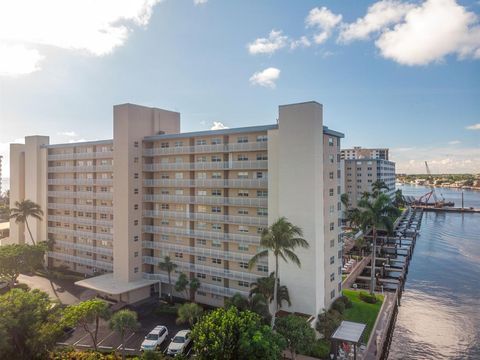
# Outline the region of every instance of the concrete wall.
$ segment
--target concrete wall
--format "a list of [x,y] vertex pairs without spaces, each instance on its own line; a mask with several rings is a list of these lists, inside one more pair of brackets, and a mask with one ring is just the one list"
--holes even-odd
[[[175,112],[129,104],[114,106],[114,177],[113,181],[114,193],[114,246],[113,250],[114,264],[114,276],[117,280],[128,281],[140,280],[142,276],[142,205],[143,201],[142,184],[142,141],[144,137],[154,135],[161,131],[170,134],[180,132],[180,114]],[[138,179],[134,179],[134,174],[138,174]],[[134,189],[138,189],[138,194],[134,193]],[[133,241],[137,235],[139,241]],[[138,210],[133,208],[138,203]],[[134,221],[138,221],[138,225],[134,225]]]
[[[322,105],[315,102],[279,106],[279,133],[269,138],[269,213],[269,225],[281,216],[285,216],[289,221],[303,229],[304,237],[310,245],[309,249],[298,248],[294,249],[301,262],[300,270],[297,265],[280,260],[280,283],[288,287],[292,302],[292,307],[285,310],[310,314],[317,314],[324,306],[324,291],[325,287],[324,264],[324,215],[323,176],[323,126]],[[273,256],[269,257],[269,271],[273,271],[275,266]]]
[[[16,207],[15,202],[25,200],[25,144],[10,144],[10,208]],[[23,244],[25,241],[25,228],[24,224],[16,224],[14,219],[10,219],[10,228],[9,243],[18,244]]]

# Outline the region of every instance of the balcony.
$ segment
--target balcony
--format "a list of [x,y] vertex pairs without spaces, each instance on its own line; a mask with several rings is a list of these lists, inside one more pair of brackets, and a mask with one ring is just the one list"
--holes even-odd
[[74,204],[54,203],[48,203],[47,206],[48,209],[59,210],[81,211],[101,213],[109,213],[109,214],[113,213],[113,207],[107,206],[83,205],[85,204]]
[[108,200],[113,200],[113,192],[96,192],[90,191],[92,192],[86,191],[48,191],[48,197],[71,198],[80,198]]
[[256,226],[268,226],[268,220],[267,216],[259,216],[255,217],[249,216],[224,215],[220,214],[202,213],[197,213],[175,212],[171,211],[149,210],[145,210],[143,213],[144,217],[162,218],[187,220],[194,221],[203,221],[216,222],[236,224],[251,225]]
[[216,232],[212,231],[196,230],[190,229],[159,226],[144,225],[142,230],[146,233],[159,234],[166,234],[177,235],[194,238],[210,240],[234,241],[251,244],[260,244],[260,235],[248,235],[233,233]]
[[58,246],[69,249],[81,250],[82,251],[91,252],[96,254],[103,255],[113,256],[113,249],[109,248],[100,247],[84,244],[69,242],[68,241],[54,240],[55,246]]
[[251,207],[267,207],[269,199],[265,198],[232,197],[214,196],[198,196],[176,195],[148,194],[144,196],[144,201],[152,202],[175,203],[186,203],[208,205],[240,206]]
[[47,220],[50,221],[61,222],[73,224],[88,225],[96,226],[113,227],[113,221],[104,219],[96,219],[84,217],[63,216],[51,215],[47,215]]
[[109,186],[113,185],[113,179],[84,179],[65,178],[61,178],[57,179],[47,179],[48,185],[80,185],[101,186]]
[[59,154],[49,154],[48,156],[48,160],[50,161],[61,160],[71,160],[82,159],[113,158],[113,151],[107,151],[103,152],[90,152],[74,153],[74,152]]
[[145,187],[188,187],[211,188],[268,188],[268,179],[147,179],[143,181]]
[[83,237],[92,239],[96,240],[113,241],[113,234],[109,233],[97,233],[86,231],[75,230],[66,228],[56,227],[48,227],[48,233],[65,235],[69,235],[79,237]]
[[268,160],[260,160],[258,161],[236,161],[226,162],[222,161],[214,162],[198,162],[190,163],[186,162],[174,163],[164,163],[144,164],[143,168],[145,172],[146,171],[156,171],[179,170],[228,170],[239,169],[237,170],[246,169],[268,169]]
[[249,143],[236,143],[224,144],[206,145],[186,146],[176,147],[158,148],[144,149],[143,154],[145,156],[165,155],[174,154],[208,153],[220,153],[238,151],[259,151],[268,149],[268,142],[251,142]]
[[63,166],[54,166],[48,167],[48,172],[50,173],[54,173],[69,172],[67,173],[76,172],[97,172],[112,171],[113,167],[112,165],[65,165]]
[[107,262],[96,260],[75,256],[68,254],[59,253],[55,252],[47,252],[48,257],[60,260],[73,262],[74,263],[90,266],[96,268],[103,269],[109,271],[113,271],[113,264]]

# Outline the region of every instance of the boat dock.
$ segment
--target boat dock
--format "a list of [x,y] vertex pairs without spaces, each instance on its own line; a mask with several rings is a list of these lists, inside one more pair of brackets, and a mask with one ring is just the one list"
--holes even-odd
[[444,212],[465,213],[479,213],[480,215],[480,208],[475,208],[471,207],[467,208],[463,207],[438,207],[419,205],[414,205],[413,208],[422,209],[424,210],[422,211],[435,212]]

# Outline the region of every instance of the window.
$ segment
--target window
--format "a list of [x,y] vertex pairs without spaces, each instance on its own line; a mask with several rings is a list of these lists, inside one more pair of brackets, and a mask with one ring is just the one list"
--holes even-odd
[[214,145],[221,144],[222,142],[220,138],[215,138],[211,140],[211,144]]
[[179,172],[181,173],[175,173],[175,179],[183,179],[183,173]]
[[257,172],[256,174],[256,178],[259,179],[265,179],[267,178],[266,173],[262,172]]
[[257,190],[257,197],[268,197],[268,191],[264,190]]
[[211,212],[214,213],[221,213],[221,207],[218,206],[214,206],[211,208]]
[[222,178],[221,173],[217,172],[213,172],[212,175],[212,179],[220,179]]
[[205,156],[200,156],[196,158],[196,162],[207,162],[207,157]]
[[169,204],[161,204],[161,209],[164,210],[168,210],[169,208]]
[[243,208],[239,208],[241,209],[238,209],[238,214],[243,215],[248,215],[248,209]]
[[334,140],[331,136],[330,138],[329,136],[328,141],[329,146],[334,146]]
[[204,262],[206,261],[206,257],[204,256],[197,256],[197,261]]
[[243,226],[241,225],[238,227],[238,231],[244,233],[248,233],[249,229],[248,226]]
[[169,174],[167,173],[162,173],[161,175],[161,179],[169,179]]
[[204,205],[198,205],[197,210],[197,212],[204,213],[208,212],[207,211],[207,207]]
[[267,154],[261,153],[263,154],[257,154],[256,159],[259,161],[264,160],[268,160],[268,158]]
[[250,284],[248,282],[242,281],[238,281],[238,285],[241,287],[248,287],[246,288],[250,287]]
[[184,190],[182,189],[175,189],[175,195],[182,195],[184,194]]
[[135,253],[134,251],[134,257],[138,257],[139,254],[137,250]]
[[134,273],[138,273],[139,270],[138,267],[135,267],[134,269]]
[[169,193],[169,191],[165,189],[161,189],[161,194],[164,195],[168,195]]
[[238,178],[241,179],[248,179],[248,172],[238,172],[237,175]]
[[222,160],[222,158],[220,156],[216,155],[215,155],[211,157],[211,161],[214,162],[221,162]]
[[239,162],[240,161],[246,161],[248,160],[248,156],[244,154],[239,154],[237,158]]
[[134,163],[138,163],[139,159],[138,157],[134,157]]
[[138,242],[139,238],[139,236],[134,236],[134,242]]
[[218,231],[222,230],[222,228],[221,224],[212,224],[212,230],[214,230]]
[[331,231],[333,231],[335,227],[335,223],[334,222],[330,222],[330,226],[329,227]]
[[257,265],[257,270],[261,272],[268,272],[268,266],[266,265]]
[[220,196],[222,195],[221,190],[217,189],[215,189],[211,191],[211,195],[214,196]]
[[334,155],[329,155],[329,161],[332,165],[334,162]]
[[174,258],[183,258],[183,253],[180,253],[176,252],[174,256],[176,257]]
[[257,208],[257,215],[262,216],[267,216],[268,214],[268,209],[266,208]]
[[204,139],[199,139],[196,141],[196,145],[206,145],[206,140]]
[[244,269],[248,269],[249,265],[248,267],[248,262],[239,262],[239,267]]
[[221,264],[222,262],[222,260],[218,258],[212,258],[212,263],[217,264]]
[[330,294],[330,298],[332,299],[335,298],[335,290],[332,290]]
[[181,141],[176,141],[175,143],[175,147],[182,147],[183,146],[183,142]]
[[216,239],[214,240],[212,240],[212,247],[216,247],[218,248],[222,246],[222,244],[220,240]]
[[163,234],[161,234],[161,237],[160,237],[162,241],[168,241],[169,237],[169,235]]
[[330,280],[331,282],[335,280],[335,273],[331,273],[330,276]]
[[237,140],[238,143],[248,143],[248,137],[246,136],[240,136],[242,137],[238,137]]
[[134,220],[134,225],[137,226],[138,224],[138,220]]
[[196,228],[199,229],[206,229],[207,225],[205,222],[198,222]]
[[335,257],[333,256],[331,257],[330,258],[330,264],[334,264],[335,260]]
[[200,290],[196,292],[196,295],[199,296],[206,296],[207,295],[206,292],[202,291],[200,291]]
[[134,147],[137,148],[139,147],[139,142],[138,141],[134,141]]
[[334,196],[334,189],[330,188],[332,189],[329,189],[329,196]]
[[339,265],[338,270],[337,272],[339,276],[342,275],[342,267],[340,266]]
[[249,251],[249,248],[247,244],[239,243],[238,246],[239,251]]
[[204,172],[199,172],[201,173],[197,173],[197,179],[205,179],[207,178],[207,174]]
[[[134,210],[138,210],[139,206],[138,204],[134,204]],[[103,214],[102,213],[102,215],[103,215]]]
[[134,194],[138,194],[139,193],[138,188],[135,188],[134,190]]
[[205,196],[207,195],[207,191],[205,190],[198,190],[197,193],[198,196]]
[[206,240],[204,239],[197,239],[196,241],[197,245],[200,245],[205,246],[206,244]]
[[335,239],[331,239],[333,240],[330,240],[330,247],[334,247],[335,245]]
[[206,279],[206,274],[201,273],[197,273],[196,276],[197,278],[202,279]]
[[259,135],[258,137],[257,135],[256,141],[259,142],[266,142],[268,139],[267,135]]
[[335,206],[334,205],[330,205],[329,208],[330,215],[331,214],[333,214],[335,209]]
[[248,197],[249,195],[249,191],[247,190],[242,189],[238,190],[238,196],[241,197]]
[[222,282],[222,278],[217,276],[212,276],[212,281],[217,282]]
[[139,174],[138,173],[134,173],[134,179],[138,179],[139,178]]

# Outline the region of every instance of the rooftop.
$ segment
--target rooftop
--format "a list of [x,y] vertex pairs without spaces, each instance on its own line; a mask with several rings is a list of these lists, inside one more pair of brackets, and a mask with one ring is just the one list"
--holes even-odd
[[366,327],[366,324],[347,321],[342,321],[339,327],[335,331],[331,338],[334,340],[344,341],[358,344],[361,338]]
[[152,280],[142,279],[136,281],[130,282],[126,282],[118,280],[113,277],[113,273],[110,273],[102,275],[75,282],[75,286],[76,285],[107,294],[114,295],[118,295],[126,293],[130,291],[138,289],[155,283],[156,281]]

